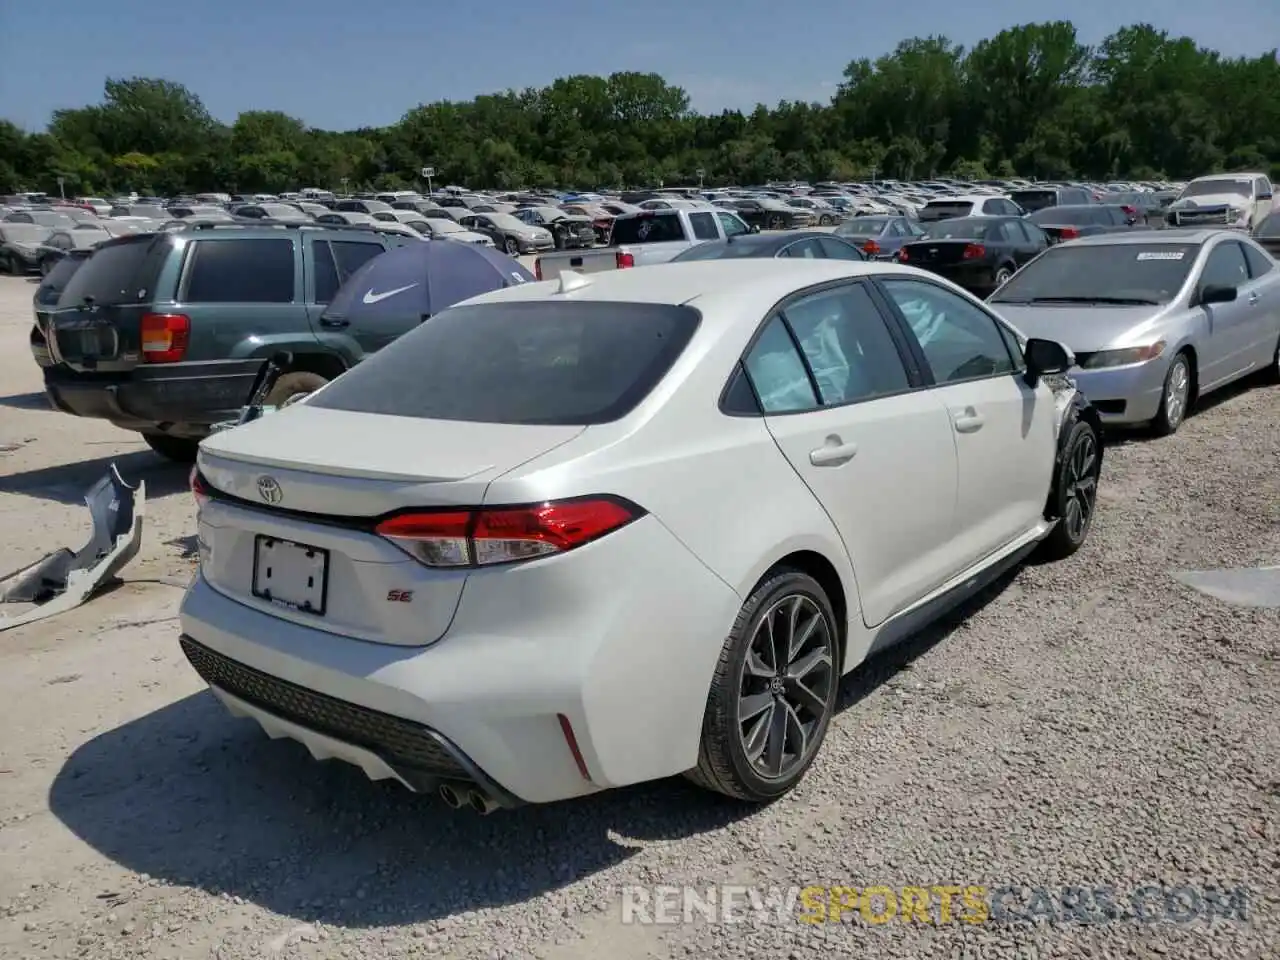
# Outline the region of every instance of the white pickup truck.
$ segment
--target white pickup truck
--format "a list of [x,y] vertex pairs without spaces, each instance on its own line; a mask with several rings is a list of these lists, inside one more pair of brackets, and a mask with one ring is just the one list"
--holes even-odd
[[587,250],[550,253],[537,257],[533,273],[540,280],[557,279],[564,270],[585,274],[667,262],[694,245],[758,231],[731,212],[714,208],[648,210],[618,216],[613,223],[609,246]]
[[1272,211],[1274,188],[1269,177],[1261,172],[1210,175],[1196,179],[1187,184],[1178,197],[1166,208],[1166,223],[1175,227],[1195,227],[1224,226],[1251,232]]

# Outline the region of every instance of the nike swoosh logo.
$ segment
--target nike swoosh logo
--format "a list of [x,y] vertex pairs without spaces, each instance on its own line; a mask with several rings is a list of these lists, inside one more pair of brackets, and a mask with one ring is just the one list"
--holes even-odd
[[418,283],[414,283],[403,287],[394,289],[377,294],[371,289],[363,295],[362,302],[365,304],[372,305],[400,293],[416,287]]

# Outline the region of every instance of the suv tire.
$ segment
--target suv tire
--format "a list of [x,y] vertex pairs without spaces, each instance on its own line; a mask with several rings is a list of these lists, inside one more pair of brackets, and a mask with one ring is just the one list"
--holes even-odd
[[141,436],[151,449],[163,457],[173,462],[187,464],[195,462],[200,440],[192,438],[172,436],[167,434],[145,433]]
[[265,405],[278,407],[291,398],[312,393],[329,382],[325,377],[314,373],[302,371],[285,374],[279,379],[268,394],[264,401]]

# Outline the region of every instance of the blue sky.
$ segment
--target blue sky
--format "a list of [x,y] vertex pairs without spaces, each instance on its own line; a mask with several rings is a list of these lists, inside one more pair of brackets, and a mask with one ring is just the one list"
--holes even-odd
[[99,102],[105,77],[142,75],[176,80],[196,92],[215,116],[226,121],[246,109],[280,109],[312,125],[334,129],[390,124],[418,103],[545,84],[568,73],[656,72],[685,88],[699,111],[750,107],[783,99],[828,100],[849,60],[886,53],[902,38],[939,33],[967,46],[1017,22],[1071,18],[1086,43],[1096,42],[1121,25],[1146,21],[1231,55],[1255,55],[1280,43],[1280,0],[977,0],[968,4],[949,0],[809,0],[793,5],[772,0],[488,0],[373,0],[363,3],[344,0],[65,0],[56,4],[0,0],[0,115],[28,129],[41,129],[53,110]]

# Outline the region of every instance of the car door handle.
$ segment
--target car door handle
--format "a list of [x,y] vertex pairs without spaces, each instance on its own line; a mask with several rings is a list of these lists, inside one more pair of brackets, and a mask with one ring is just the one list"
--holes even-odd
[[1258,292],[1251,292],[1247,299],[1250,305],[1256,305],[1259,301],[1260,298]]
[[831,435],[823,446],[811,451],[809,457],[811,464],[816,467],[833,466],[839,466],[850,461],[856,456],[858,448],[856,443],[843,443],[838,436]]
[[346,319],[336,318],[322,318],[319,322],[322,327],[333,329],[340,329],[345,328],[350,325],[350,321]]
[[981,429],[985,422],[985,418],[973,407],[968,407],[961,410],[954,411],[952,415],[954,427],[958,433],[972,433]]

